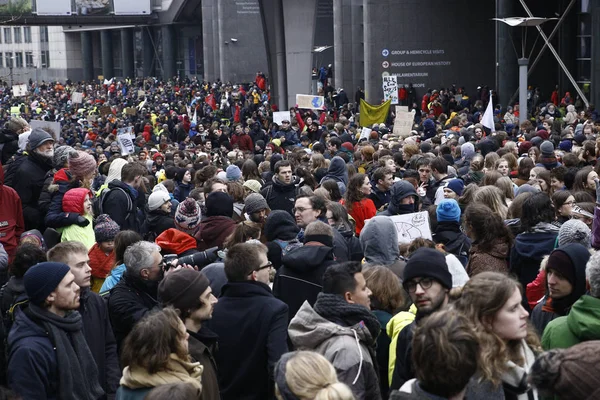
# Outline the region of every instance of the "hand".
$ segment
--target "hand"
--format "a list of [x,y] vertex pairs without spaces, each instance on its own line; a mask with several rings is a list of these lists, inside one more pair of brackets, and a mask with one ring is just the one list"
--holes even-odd
[[423,182],[424,183],[421,183],[417,190],[417,194],[421,197],[425,196],[426,194],[426,187],[428,186],[427,183]]
[[90,221],[84,217],[82,216],[78,216],[76,222],[77,225],[81,227],[85,227],[89,225],[90,223]]

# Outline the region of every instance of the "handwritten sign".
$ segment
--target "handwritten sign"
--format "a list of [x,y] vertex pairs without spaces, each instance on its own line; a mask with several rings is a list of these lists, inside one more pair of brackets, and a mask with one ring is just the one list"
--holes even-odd
[[359,139],[359,141],[364,139],[368,140],[372,131],[372,129],[364,127],[363,126]]
[[383,85],[382,83],[383,88],[384,100],[385,101],[391,100],[391,104],[398,104],[399,101],[398,96],[398,91],[397,76],[384,76],[383,79]]
[[83,101],[83,93],[81,92],[73,92],[71,98],[73,104],[81,104]]
[[127,127],[125,128],[121,128],[117,130],[117,138],[121,151],[122,155],[126,156],[135,152],[134,145],[133,140],[134,142],[133,127]]
[[398,240],[399,244],[408,243],[412,242],[415,238],[423,238],[431,240],[432,236],[429,223],[429,216],[427,212],[418,212],[409,214],[390,216],[395,226],[398,233]]
[[110,106],[101,106],[99,110],[101,115],[104,116],[111,114],[111,110]]
[[393,134],[403,137],[409,137],[412,129],[414,120],[414,113],[408,111],[408,107],[404,106],[396,106],[395,118],[394,123],[393,130]]
[[13,95],[13,96],[17,97],[21,97],[26,95],[28,91],[27,86],[28,85],[22,84],[20,85],[15,85],[12,87]]
[[137,115],[137,109],[134,107],[128,107],[124,109],[125,113],[125,114],[130,115]]
[[282,121],[286,120],[290,122],[290,112],[288,111],[279,111],[277,112],[273,112],[273,122],[277,124],[277,125],[281,125]]

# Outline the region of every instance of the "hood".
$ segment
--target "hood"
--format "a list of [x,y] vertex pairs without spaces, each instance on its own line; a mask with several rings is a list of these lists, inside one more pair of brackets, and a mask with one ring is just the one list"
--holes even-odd
[[354,342],[357,337],[359,341],[368,342],[372,341],[370,333],[364,325],[357,324],[351,327],[344,327],[328,320],[317,314],[306,300],[289,324],[288,331],[289,337],[295,348],[301,348],[316,349],[328,340],[337,336],[350,336]]
[[308,272],[314,270],[320,266],[325,262],[330,260],[333,261],[333,248],[326,246],[319,246],[305,245],[294,250],[284,255],[282,261],[285,266],[297,272]]
[[572,333],[581,341],[596,340],[600,339],[600,299],[588,295],[584,295],[577,301],[573,305],[567,317],[567,324]]
[[43,328],[28,318],[20,307],[16,307],[15,314],[15,321],[8,336],[8,345],[12,348],[19,340],[30,337],[37,337],[46,338],[48,337],[44,328]]
[[399,205],[401,200],[411,195],[418,199],[418,195],[413,185],[407,181],[401,180],[394,183],[390,190],[391,196],[391,200],[394,204]]
[[161,250],[165,253],[181,254],[188,250],[195,249],[197,245],[196,239],[188,234],[174,228],[170,228],[161,233],[154,242],[161,247]]
[[557,236],[557,232],[539,232],[537,233],[522,233],[517,236],[515,242],[515,248],[518,253],[525,257],[541,260],[544,256],[550,254],[554,248]]
[[279,180],[277,174],[273,175],[271,179],[272,179],[274,189],[278,190],[279,191],[287,191],[292,190],[292,188],[295,190],[296,185],[300,183],[300,178],[294,175],[292,177],[292,181],[288,184],[284,183]]
[[326,175],[323,179],[322,182],[327,179],[331,179],[342,182],[347,186],[348,184],[348,174],[345,161],[340,157],[335,155],[331,161]]
[[563,299],[557,300],[569,306],[571,305],[587,292],[586,282],[586,265],[590,257],[590,252],[586,247],[578,243],[569,243],[571,244],[564,245],[555,250],[564,252],[569,258],[573,264],[575,271],[575,282],[572,292]]
[[76,188],[68,190],[64,195],[62,202],[62,208],[64,212],[69,213],[73,212],[84,216],[84,209],[83,205],[86,197],[93,197],[93,193],[89,189],[85,188]]
[[54,174],[53,183],[64,182],[69,182],[71,179],[71,175],[69,171],[65,168],[63,168],[59,170]]
[[127,164],[127,161],[121,158],[117,158],[111,162],[105,183],[106,184],[108,184],[114,180],[121,180],[121,173],[123,166]]
[[392,317],[385,327],[388,337],[392,338],[397,337],[401,330],[408,325],[414,321],[417,310],[415,305],[413,304],[409,307],[409,311],[403,311],[398,313]]
[[212,217],[209,217],[204,221],[201,222],[197,238],[204,241],[212,242],[216,240],[222,234],[224,230],[231,229],[232,226],[235,226],[235,221],[231,218],[223,216],[216,216]]
[[371,264],[389,265],[395,263],[399,258],[399,252],[397,231],[391,219],[385,216],[375,216],[367,223],[361,231],[359,239],[361,244],[366,261]]

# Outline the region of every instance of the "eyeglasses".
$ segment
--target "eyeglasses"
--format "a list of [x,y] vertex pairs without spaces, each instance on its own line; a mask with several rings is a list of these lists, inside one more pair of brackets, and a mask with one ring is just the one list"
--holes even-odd
[[420,285],[423,290],[427,290],[431,287],[433,283],[433,279],[431,278],[424,278],[419,281],[412,280],[408,282],[404,283],[404,288],[410,293],[414,293],[416,290],[417,285]]
[[297,210],[299,213],[303,213],[303,212],[308,210],[312,210],[312,208],[304,208],[300,207],[296,208],[294,207],[292,210],[293,213],[295,214]]
[[273,266],[272,262],[269,262],[265,265],[260,267],[255,270],[256,272],[260,271],[264,269],[271,268]]

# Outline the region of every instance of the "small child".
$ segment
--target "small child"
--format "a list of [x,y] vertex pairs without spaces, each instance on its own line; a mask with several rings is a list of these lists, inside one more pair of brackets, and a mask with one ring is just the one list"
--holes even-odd
[[100,289],[115,263],[114,246],[114,240],[120,229],[119,225],[115,222],[106,214],[102,214],[96,218],[96,225],[94,229],[96,242],[90,250],[88,254],[89,258],[89,265],[92,269],[91,274],[91,291],[99,293]]
[[92,191],[86,188],[75,188],[67,191],[64,196],[62,202],[62,208],[64,213],[73,213],[80,214],[77,223],[61,228],[56,229],[61,233],[61,242],[70,241],[78,241],[84,244],[88,250],[92,248],[95,242],[94,230],[92,224],[93,217],[92,204]]

